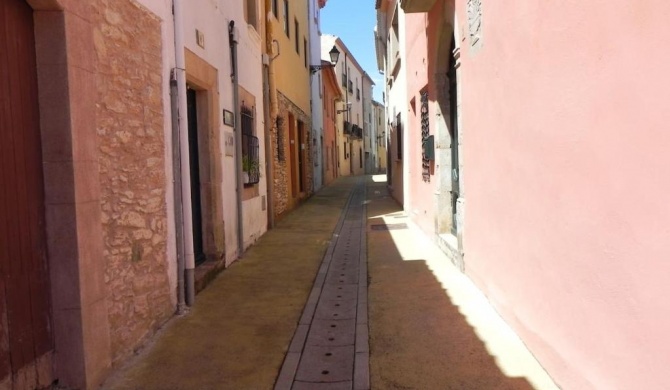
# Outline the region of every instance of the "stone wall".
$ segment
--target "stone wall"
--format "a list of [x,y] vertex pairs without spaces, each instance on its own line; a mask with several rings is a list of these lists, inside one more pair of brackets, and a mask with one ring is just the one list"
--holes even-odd
[[164,122],[163,89],[161,21],[150,12],[131,0],[95,0],[93,8],[94,40],[97,59],[97,140],[100,153],[100,174],[105,273],[112,354],[112,362],[118,362],[128,356],[172,314],[174,309],[170,299],[166,259],[167,233]]
[[[274,188],[273,194],[275,216],[279,216],[290,210],[294,205],[291,198],[290,154],[289,147],[289,112],[293,115],[296,121],[298,120],[304,123],[306,136],[304,140],[305,148],[304,170],[306,177],[305,179],[307,184],[306,191],[307,196],[311,195],[313,191],[313,167],[311,123],[310,116],[303,111],[280,92],[278,90],[277,97],[278,95],[279,116],[283,119],[281,127],[275,127],[272,133]],[[283,151],[284,159],[280,162],[278,150],[278,132],[282,132],[283,136],[279,138],[283,146]]]

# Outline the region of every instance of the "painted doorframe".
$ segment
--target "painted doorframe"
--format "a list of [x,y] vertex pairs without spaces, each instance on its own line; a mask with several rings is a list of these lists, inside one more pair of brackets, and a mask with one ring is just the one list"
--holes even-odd
[[[462,130],[460,113],[461,100],[460,39],[458,30],[453,26],[458,26],[454,9],[445,4],[440,15],[439,27],[432,31],[431,39],[436,47],[434,55],[429,63],[430,71],[433,76],[432,87],[436,101],[431,112],[435,112],[436,134],[436,145],[435,166],[440,167],[437,171],[437,180],[435,228],[439,244],[459,269],[464,270],[463,228],[465,196],[463,181]],[[452,123],[456,123],[456,145],[459,151],[457,155],[458,165],[458,178],[457,199],[452,199],[453,182],[452,177]],[[452,113],[449,89],[451,82],[448,76],[449,68],[452,61],[456,80],[456,119],[451,117]]]
[[199,168],[201,192],[203,247],[207,260],[216,261],[221,260],[225,254],[225,223],[223,213],[223,166],[221,146],[221,124],[218,79],[218,71],[212,65],[189,50],[185,48],[186,76],[187,84],[196,91],[198,131]]

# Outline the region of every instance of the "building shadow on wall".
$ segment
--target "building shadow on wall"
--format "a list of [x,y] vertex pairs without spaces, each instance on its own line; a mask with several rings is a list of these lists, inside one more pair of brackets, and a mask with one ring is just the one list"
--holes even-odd
[[420,257],[426,248],[413,240],[406,226],[408,221],[402,210],[389,195],[385,181],[369,180],[367,196],[368,225],[369,303],[370,344],[371,352],[371,386],[375,389],[439,389],[478,390],[497,389],[528,390],[536,388],[524,377],[512,377],[502,371],[500,357],[491,354],[492,347],[480,338],[481,329],[472,328],[472,319],[465,316],[458,305],[453,302],[446,288],[437,277],[429,262]]

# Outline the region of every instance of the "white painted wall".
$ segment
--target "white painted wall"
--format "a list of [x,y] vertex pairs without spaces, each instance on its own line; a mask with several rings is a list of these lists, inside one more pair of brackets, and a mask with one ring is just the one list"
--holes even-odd
[[[403,125],[403,154],[402,165],[397,165],[394,157],[387,161],[387,166],[393,166],[394,177],[400,168],[404,179],[409,177],[409,166],[407,156],[407,146],[409,141],[407,124],[408,120],[406,69],[405,65],[401,62],[397,77],[389,87],[389,80],[392,76],[392,69],[388,69],[389,63],[388,60],[385,64],[386,98],[386,117],[388,122],[392,122],[400,112]],[[399,42],[398,46],[399,54],[399,58],[406,58],[405,32],[405,15],[401,7],[397,3],[399,34]],[[393,183],[394,192],[393,196],[402,203],[406,211],[409,204],[409,181],[399,178],[396,178],[402,180],[402,191],[398,194],[397,179]],[[394,11],[392,7],[385,13],[387,29],[391,29]],[[397,147],[394,143],[393,148]]]
[[[323,110],[322,91],[321,87],[323,80],[321,71],[317,71],[311,75],[311,104],[312,126],[312,139],[313,175],[313,185],[315,191],[321,188],[323,184],[322,168],[324,163],[322,153],[323,121]],[[320,19],[320,8],[317,0],[308,0],[309,42],[309,65],[321,65],[321,42]]]
[[376,150],[373,143],[374,138],[373,118],[372,94],[373,84],[372,80],[368,79],[368,77],[363,77],[363,86],[362,90],[363,100],[363,110],[364,136],[365,140],[364,145],[364,153],[367,153],[368,158],[365,161],[365,173],[374,173]]
[[[182,0],[186,3],[184,7],[184,41],[187,48],[218,70],[219,106],[221,110],[226,109],[233,111],[233,84],[231,78],[230,48],[228,38],[228,22],[234,19],[238,32],[239,84],[256,97],[256,135],[259,139],[259,150],[261,173],[261,179],[259,185],[259,196],[243,202],[244,244],[246,248],[267,230],[267,212],[262,210],[264,199],[267,201],[264,143],[264,109],[262,73],[262,44],[261,35],[245,23],[243,1],[213,0]],[[165,120],[166,187],[167,210],[169,223],[168,230],[168,251],[167,258],[171,287],[171,291],[176,291],[176,249],[172,159],[171,120],[169,88],[170,73],[175,65],[175,55],[172,10],[172,0],[138,0],[138,2],[156,14],[163,22],[163,60]],[[233,128],[223,124],[222,111],[218,115],[218,130],[222,133],[221,144],[217,146],[222,156],[222,206],[225,229],[225,260],[228,265],[237,258],[237,216],[235,162],[234,157],[226,157],[223,144],[225,132],[233,132]],[[205,35],[205,49],[198,46],[196,40],[196,28]],[[262,1],[256,0],[258,8],[258,26],[262,25]],[[176,303],[176,292],[172,296]]]

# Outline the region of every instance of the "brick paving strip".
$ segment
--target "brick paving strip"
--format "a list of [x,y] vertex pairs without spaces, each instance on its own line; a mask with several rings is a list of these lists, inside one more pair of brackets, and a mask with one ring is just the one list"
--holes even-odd
[[368,319],[366,212],[366,190],[364,178],[359,178],[339,219],[289,348],[274,388],[278,390],[322,389],[337,390],[343,389],[364,390],[370,389],[369,366]]

